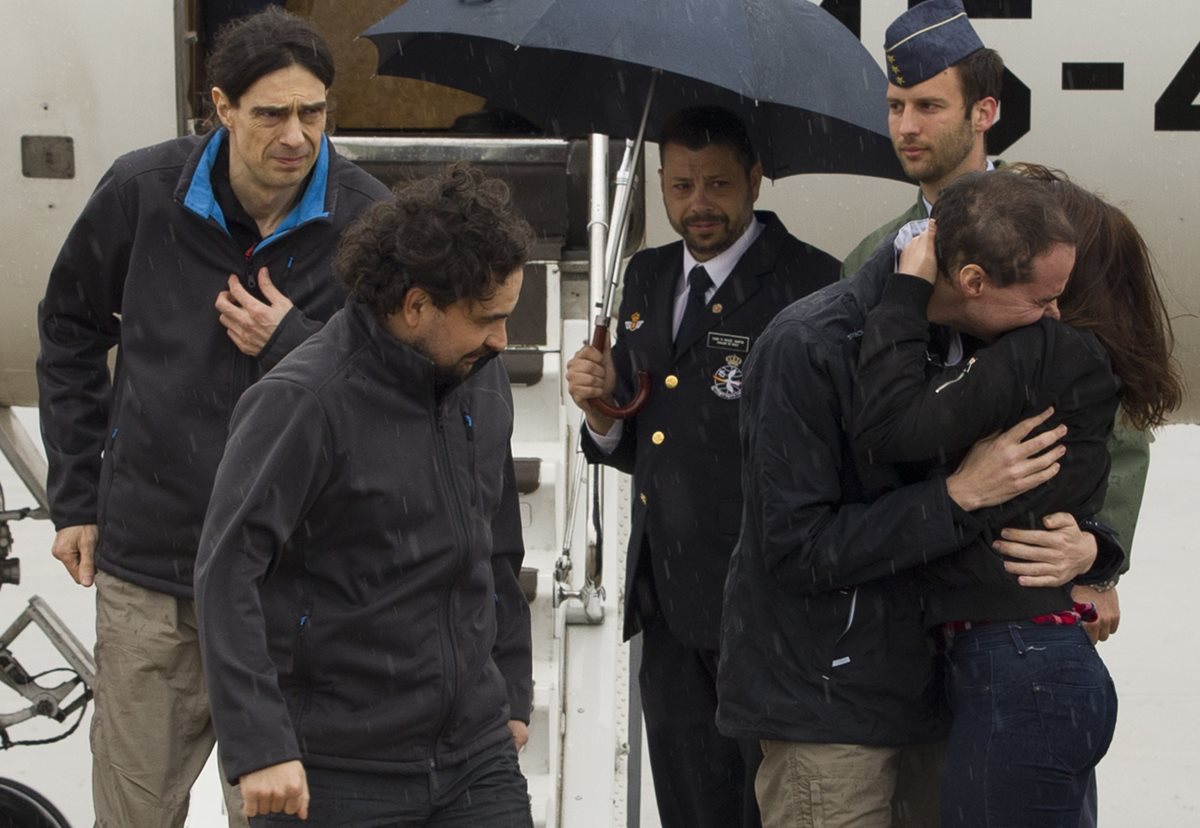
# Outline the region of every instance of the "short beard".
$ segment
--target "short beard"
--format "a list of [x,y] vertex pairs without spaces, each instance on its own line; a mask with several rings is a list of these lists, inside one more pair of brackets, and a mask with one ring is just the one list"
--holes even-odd
[[[725,216],[724,221],[726,232],[722,239],[700,246],[692,246],[687,235],[681,234],[688,243],[688,248],[693,254],[698,253],[714,257],[731,248],[746,231],[749,226],[749,220],[740,228],[734,229],[729,218]],[[689,228],[686,222],[682,225],[686,232]]]
[[457,363],[452,367],[446,367],[439,364],[423,339],[410,341],[409,345],[422,356],[432,365],[434,385],[440,390],[460,383],[470,372],[460,372],[461,363]]

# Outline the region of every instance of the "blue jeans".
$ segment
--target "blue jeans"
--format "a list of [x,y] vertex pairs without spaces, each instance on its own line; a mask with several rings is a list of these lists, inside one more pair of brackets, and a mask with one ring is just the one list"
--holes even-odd
[[307,823],[281,813],[249,819],[251,828],[351,826],[355,828],[377,828],[403,826],[436,826],[440,828],[533,828],[526,781],[519,768],[516,751],[510,739],[458,765],[414,774],[382,774],[319,768],[305,768],[311,798]]
[[987,625],[955,635],[950,652],[950,693],[954,716],[942,776],[942,825],[981,828],[1077,828],[1080,814],[1090,775],[1110,745],[1116,721],[1117,703],[1115,688],[1104,665],[1081,626],[1037,626],[1019,623]]

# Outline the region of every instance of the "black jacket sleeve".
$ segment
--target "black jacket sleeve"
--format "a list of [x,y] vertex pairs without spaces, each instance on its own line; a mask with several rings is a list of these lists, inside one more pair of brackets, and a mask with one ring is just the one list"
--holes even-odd
[[585,459],[590,463],[607,465],[628,474],[633,474],[636,463],[636,414],[622,421],[622,431],[620,440],[611,453],[606,453],[598,447],[586,427],[582,427],[581,444]]
[[278,562],[279,555],[327,481],[332,440],[321,404],[311,392],[291,383],[266,381],[248,388],[235,408],[226,449],[219,467],[201,537],[196,567],[195,592],[199,632],[211,708],[226,775],[233,784],[243,774],[302,756],[269,650],[259,586]]
[[492,566],[495,589],[497,628],[496,640],[492,653],[494,661],[505,679],[511,718],[528,723],[532,706],[532,652],[530,608],[518,581],[524,556],[524,549],[515,473],[510,449],[505,469],[505,487],[500,508],[493,519],[492,526],[493,543]]
[[929,339],[929,323],[925,311],[934,286],[915,276],[894,274],[888,280],[880,303],[868,313],[859,354],[853,417],[853,437],[857,454],[869,463],[919,462],[942,458],[967,448],[979,439],[1015,422],[1023,409],[1028,378],[1023,378],[1012,356],[1023,353],[1031,362],[1041,353],[1039,349],[1015,350],[1002,340],[981,349],[961,365],[928,370],[926,355]]
[[[1085,339],[1049,319],[1009,331],[957,366],[931,369],[926,360],[929,331],[926,309],[933,286],[915,276],[892,274],[880,302],[868,315],[859,356],[853,419],[855,449],[861,461],[868,463],[942,461],[999,429],[1009,427],[1047,402],[1045,389],[1068,396],[1079,393],[1106,412],[1098,415],[1105,426],[1110,426],[1111,406],[1115,406],[1117,385],[1105,361],[1087,349]],[[1054,479],[1007,502],[975,512],[972,517],[986,532],[1029,523],[1031,517],[1058,511],[1071,511],[1079,521],[1089,517],[1101,501],[1109,461],[1106,452],[1077,454]],[[1092,529],[1101,548],[1093,573],[1113,573],[1123,557],[1118,543]]]
[[37,309],[41,349],[37,362],[41,427],[49,465],[48,493],[52,520],[56,528],[97,522],[98,493],[112,391],[106,354],[118,343],[120,328],[119,317],[126,274],[129,267],[133,230],[121,196],[119,177],[115,166],[105,174],[69,234],[52,269],[44,298]]
[[323,327],[322,323],[305,315],[300,308],[293,306],[282,319],[270,338],[256,357],[264,372],[269,371],[290,352]]
[[819,344],[797,335],[761,339],[747,374],[740,423],[744,453],[743,480],[749,504],[743,520],[759,522],[751,531],[761,540],[766,567],[782,587],[794,593],[809,594],[859,584],[923,564],[961,548],[979,531],[968,516],[954,510],[941,477],[882,493],[871,500],[855,481],[854,466],[838,402],[829,395],[840,385],[833,372],[850,373],[843,367],[830,367],[830,361],[844,359],[841,353],[825,354]]

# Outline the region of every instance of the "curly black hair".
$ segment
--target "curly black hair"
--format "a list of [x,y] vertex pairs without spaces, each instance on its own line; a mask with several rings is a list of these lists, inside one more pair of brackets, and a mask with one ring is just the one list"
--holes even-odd
[[351,296],[381,320],[399,309],[409,288],[420,287],[428,293],[437,307],[442,308],[462,299],[486,300],[528,257],[533,234],[529,224],[513,210],[508,185],[461,161],[437,174],[396,185],[392,197],[373,206],[343,234],[335,259],[335,271]]

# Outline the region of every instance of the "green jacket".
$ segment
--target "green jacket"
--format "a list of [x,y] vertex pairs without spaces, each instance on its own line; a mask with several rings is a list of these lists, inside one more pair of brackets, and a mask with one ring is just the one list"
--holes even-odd
[[[1119,414],[1108,446],[1112,461],[1107,493],[1103,506],[1095,518],[1116,530],[1125,549],[1126,559],[1120,570],[1121,574],[1129,569],[1132,544],[1145,486],[1149,463],[1149,446],[1153,438],[1149,432],[1136,430],[1123,423]],[[916,203],[906,211],[883,225],[867,236],[847,255],[842,266],[842,278],[853,275],[871,256],[881,243],[891,240],[900,227],[908,222],[929,217],[919,188]],[[995,165],[1000,166],[1003,162],[997,160]]]
[[868,260],[879,245],[886,240],[890,243],[898,230],[908,222],[928,218],[928,213],[918,187],[916,203],[906,211],[883,225],[864,238],[844,259],[841,273],[842,279],[852,275]]
[[1151,431],[1135,429],[1123,422],[1119,412],[1108,446],[1111,457],[1111,466],[1106,498],[1096,519],[1117,530],[1126,555],[1125,561],[1119,570],[1122,574],[1129,569],[1132,543],[1146,483],[1150,454],[1149,448],[1153,438]]

